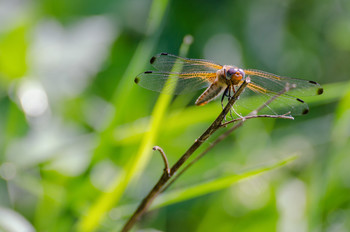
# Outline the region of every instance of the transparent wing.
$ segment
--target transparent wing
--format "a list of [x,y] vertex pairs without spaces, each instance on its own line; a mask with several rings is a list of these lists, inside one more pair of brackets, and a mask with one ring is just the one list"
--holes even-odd
[[250,76],[252,84],[259,86],[268,91],[275,92],[277,93],[283,90],[287,83],[288,84],[295,87],[294,89],[287,93],[288,95],[298,97],[306,96],[319,95],[323,93],[323,89],[317,82],[299,79],[286,77],[281,77],[277,75],[258,70],[249,69],[244,71],[246,75]]
[[167,94],[184,94],[208,87],[211,83],[215,81],[216,73],[212,72],[203,72],[181,73],[162,72],[156,71],[147,71],[138,75],[135,79],[134,82],[144,88],[155,91],[160,92]]
[[[247,87],[241,95],[239,99],[234,106],[236,111],[241,114],[246,115],[249,111],[255,110],[261,106],[266,104],[269,99],[279,93],[279,92],[270,91],[259,86],[253,83],[249,83]],[[289,95],[288,96],[288,92],[278,97],[259,112],[259,114],[280,115],[287,114],[294,115],[300,115],[307,114],[309,110],[308,106],[302,99]]]
[[201,59],[193,59],[185,58],[170,54],[166,53],[161,53],[151,58],[150,62],[156,69],[160,71],[171,72],[175,63],[181,65],[182,69],[181,73],[195,72],[199,71],[200,72],[215,72],[223,67],[222,65],[216,64],[210,61],[205,60]]

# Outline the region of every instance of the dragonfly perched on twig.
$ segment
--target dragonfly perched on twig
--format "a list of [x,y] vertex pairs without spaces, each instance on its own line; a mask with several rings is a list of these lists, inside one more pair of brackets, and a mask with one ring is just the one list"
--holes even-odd
[[[253,109],[267,101],[268,99],[282,91],[286,85],[293,86],[293,90],[278,97],[274,103],[266,107],[270,114],[284,114],[288,112],[292,115],[296,115],[307,114],[309,110],[308,105],[299,97],[306,96],[319,95],[323,93],[323,89],[317,82],[313,81],[284,77],[258,70],[252,69],[244,69],[231,65],[222,65],[206,60],[185,58],[166,53],[161,53],[151,58],[150,63],[159,71],[147,71],[139,74],[135,79],[135,83],[147,89],[164,93],[179,94],[183,94],[206,88],[206,89],[198,98],[195,103],[197,105],[204,105],[216,98],[222,93],[221,103],[225,97],[230,98],[237,88],[248,75],[250,78],[250,82],[237,103],[241,106],[249,109]],[[174,71],[175,64],[182,68],[178,72]]]

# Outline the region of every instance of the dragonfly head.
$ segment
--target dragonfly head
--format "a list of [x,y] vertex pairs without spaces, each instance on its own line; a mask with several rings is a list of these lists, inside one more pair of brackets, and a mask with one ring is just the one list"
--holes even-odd
[[226,78],[227,80],[231,80],[232,81],[234,85],[238,84],[241,80],[245,78],[245,74],[243,70],[238,68],[231,68],[226,71]]

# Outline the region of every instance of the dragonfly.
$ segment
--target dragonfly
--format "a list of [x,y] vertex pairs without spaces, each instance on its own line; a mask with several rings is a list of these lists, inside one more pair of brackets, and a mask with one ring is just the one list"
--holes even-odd
[[250,81],[234,106],[243,109],[254,110],[266,102],[272,97],[280,93],[285,89],[286,85],[293,86],[293,89],[279,96],[272,102],[267,105],[262,113],[276,114],[304,115],[310,111],[307,103],[300,98],[304,96],[320,95],[323,93],[323,89],[317,82],[313,81],[280,76],[267,72],[254,69],[244,69],[231,65],[221,65],[208,60],[186,58],[166,53],[160,53],[150,59],[150,62],[157,71],[146,71],[136,76],[134,82],[140,86],[147,89],[167,94],[184,94],[206,88],[206,89],[195,101],[195,105],[202,106],[215,99],[222,94],[221,104],[226,96],[229,99],[248,76]]

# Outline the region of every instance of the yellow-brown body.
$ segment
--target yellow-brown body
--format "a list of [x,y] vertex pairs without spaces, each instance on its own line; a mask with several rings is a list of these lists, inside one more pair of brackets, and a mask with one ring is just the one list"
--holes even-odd
[[216,73],[216,78],[214,82],[202,93],[196,101],[195,104],[198,105],[204,105],[213,100],[218,96],[224,91],[226,90],[235,92],[235,91],[234,87],[239,84],[242,79],[243,79],[245,75],[242,69],[239,69],[233,66],[225,65],[224,65],[222,69],[218,70]]

